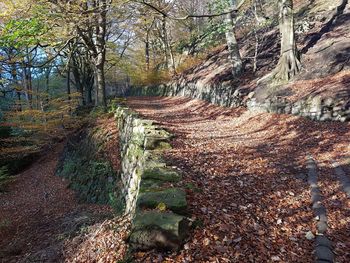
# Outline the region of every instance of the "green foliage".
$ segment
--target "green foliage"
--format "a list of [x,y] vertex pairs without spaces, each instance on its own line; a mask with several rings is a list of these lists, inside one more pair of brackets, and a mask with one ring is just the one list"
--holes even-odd
[[64,163],[63,170],[61,171],[61,175],[65,177],[68,177],[76,171],[76,166],[77,164],[73,161],[75,160],[68,160]]
[[112,207],[114,211],[117,215],[121,215],[125,209],[125,201],[123,197],[121,192],[117,193],[118,192],[109,193],[109,203]]
[[99,133],[100,127],[98,126],[88,130],[88,132],[80,134],[70,140],[65,149],[64,158],[60,162],[56,173],[57,175],[68,179],[70,183],[70,188],[74,190],[81,201],[93,203],[106,204],[110,204],[119,214],[123,209],[123,201],[121,196],[117,195],[118,185],[117,175],[109,161],[105,160],[103,152],[105,137]]
[[6,166],[2,166],[4,167],[0,167],[0,192],[3,191],[4,191],[6,184],[10,182],[12,179],[10,177],[8,170]]
[[[196,53],[204,51],[208,48],[216,46],[222,42],[225,37],[226,27],[224,19],[224,16],[212,18],[199,30],[194,31],[188,38],[184,38],[179,40],[176,46],[176,50],[178,53],[182,53],[188,49],[195,48],[192,52]],[[229,7],[229,1],[225,0],[221,0],[217,1],[212,1],[208,3],[208,7],[209,13],[217,14],[226,11]]]
[[11,127],[5,126],[0,126],[0,138],[7,138],[11,136]]
[[107,204],[113,201],[113,197],[115,189],[115,174],[108,162],[99,161],[86,159],[77,155],[71,155],[64,162],[62,169],[58,171],[58,175],[59,175],[70,180],[70,188],[76,191],[80,200],[94,203]]
[[10,226],[11,225],[11,221],[8,219],[3,219],[1,220],[0,221],[0,230],[4,228],[6,228]]
[[3,47],[14,48],[19,49],[23,47],[27,47],[35,45],[42,41],[42,37],[48,30],[47,26],[38,18],[34,17],[33,18],[23,19],[13,19],[5,24],[1,31],[0,40],[0,46]]
[[105,114],[105,110],[104,108],[100,106],[97,106],[93,108],[89,115],[89,117],[94,119],[95,118],[99,117]]

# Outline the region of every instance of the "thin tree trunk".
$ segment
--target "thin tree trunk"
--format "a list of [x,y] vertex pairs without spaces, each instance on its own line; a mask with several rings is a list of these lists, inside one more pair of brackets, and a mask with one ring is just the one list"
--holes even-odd
[[70,70],[70,66],[68,61],[67,71],[66,82],[67,80],[66,86],[67,84],[67,91],[68,101],[69,109],[69,113],[70,115],[72,111],[71,108],[71,85]]
[[39,92],[40,88],[40,80],[38,76],[37,78],[36,93],[36,109],[39,110],[39,104],[40,96]]
[[18,84],[18,80],[16,64],[14,64],[12,65],[11,74],[12,80],[15,86],[16,93],[18,100],[18,104],[17,109],[18,111],[22,111],[21,100],[21,92],[19,91]]
[[23,67],[23,71],[22,76],[23,74],[22,81],[23,89],[25,93],[25,97],[27,102],[27,105],[29,109],[31,108],[30,104],[30,100],[28,84],[28,78],[26,65],[25,60],[22,65]]
[[89,86],[91,87],[86,87],[86,103],[87,105],[91,105],[92,103],[92,96],[93,86]]
[[71,98],[71,86],[70,71],[70,67],[68,64],[67,70],[67,74],[66,78],[67,84],[66,83],[67,87],[67,91],[68,99],[70,102]]
[[149,37],[149,33],[147,30],[145,45],[145,52],[146,66],[146,70],[149,71],[150,69],[150,48]]
[[167,41],[168,43],[167,36],[166,19],[166,18],[164,15],[162,18],[162,38],[165,60],[165,65],[168,70],[169,66],[169,55]]
[[[226,40],[229,52],[230,59],[232,64],[232,74],[234,78],[238,77],[242,73],[243,65],[241,57],[239,50],[239,48],[234,31],[235,27],[235,18],[233,13],[230,13],[226,15],[225,23],[226,25],[225,36],[226,34]],[[230,8],[231,10],[235,9],[236,5],[236,0],[230,0]]]
[[50,78],[51,68],[47,68],[45,74],[45,81],[46,93],[45,104],[46,104],[44,108],[48,107],[50,96],[49,94],[50,90]]
[[170,56],[171,64],[172,74],[175,74],[173,75],[177,74],[176,70],[176,66],[175,57],[173,53],[173,51],[170,45],[169,44],[168,42],[168,48]]
[[33,94],[34,96],[33,91],[32,76],[32,71],[30,67],[28,69],[28,85],[30,93],[30,100],[32,106],[33,103]]
[[25,71],[26,85],[28,93],[28,96],[29,108],[32,109],[32,100],[33,96],[32,81],[32,74],[30,65],[29,65],[31,60],[29,52],[29,48],[27,46],[27,62],[25,66],[26,67],[27,67]]
[[254,31],[255,41],[255,49],[253,63],[253,72],[256,72],[257,70],[257,61],[259,46],[259,38],[255,27]]
[[253,61],[253,72],[256,72],[257,70],[257,61],[259,45],[259,38],[257,32],[258,27],[260,23],[260,18],[258,14],[257,1],[259,0],[255,0],[254,3],[254,9],[255,23],[255,27],[254,25],[253,31],[255,39],[255,49]]

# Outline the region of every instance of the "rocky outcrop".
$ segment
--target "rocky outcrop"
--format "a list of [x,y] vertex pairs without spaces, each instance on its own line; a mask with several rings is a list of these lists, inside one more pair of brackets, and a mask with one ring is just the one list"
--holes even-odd
[[182,177],[177,171],[167,166],[162,157],[162,152],[167,149],[171,148],[170,142],[172,135],[156,125],[152,121],[142,119],[138,114],[125,107],[117,106],[113,109],[118,125],[119,131],[122,169],[121,173],[122,189],[122,196],[125,206],[125,213],[131,215],[133,219],[132,230],[129,241],[133,248],[145,250],[154,248],[159,249],[178,249],[187,234],[189,225],[186,217],[187,211],[186,192],[180,188],[172,186],[180,181]]

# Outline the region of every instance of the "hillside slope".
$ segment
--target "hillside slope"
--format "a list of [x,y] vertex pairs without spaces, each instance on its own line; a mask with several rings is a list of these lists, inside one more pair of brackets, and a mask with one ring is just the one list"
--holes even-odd
[[[313,80],[316,82],[322,79],[334,77],[335,74],[344,71],[349,75],[350,65],[350,43],[349,39],[350,35],[350,7],[347,1],[342,0],[330,1],[319,0],[317,1],[299,1],[295,8],[295,13],[297,40],[298,48],[301,54],[302,70],[289,87],[297,86],[300,80]],[[254,88],[256,88],[255,81],[271,71],[275,66],[278,60],[279,52],[279,44],[278,29],[275,25],[267,29],[262,29],[258,32],[260,40],[258,52],[258,71],[253,75],[251,61],[254,54],[255,40],[253,35],[241,36],[239,40],[241,55],[245,61],[246,69],[246,73],[242,80],[238,84],[233,82],[230,84],[240,85],[249,83]],[[196,82],[202,84],[213,84],[220,82],[231,80],[231,67],[226,46],[223,46],[215,52],[208,56],[206,62],[185,72],[179,79],[183,78],[190,82]]]
[[[350,119],[350,29],[350,7],[347,0],[327,1],[321,0],[313,1],[295,1],[295,13],[297,44],[301,56],[302,70],[290,83],[282,85],[258,85],[257,81],[270,72],[278,62],[279,52],[279,31],[276,21],[272,22],[270,26],[259,30],[259,44],[257,60],[257,71],[253,73],[252,66],[255,49],[255,37],[252,33],[238,37],[242,57],[245,64],[245,73],[238,79],[232,78],[229,56],[226,46],[219,47],[209,55],[203,63],[184,72],[169,83],[153,89],[133,91],[133,95],[142,95],[185,96],[203,99],[216,104],[227,106],[247,106],[253,108],[259,108],[269,112],[288,113],[310,117],[319,120],[335,120],[346,121]],[[270,10],[272,17],[275,10]]]

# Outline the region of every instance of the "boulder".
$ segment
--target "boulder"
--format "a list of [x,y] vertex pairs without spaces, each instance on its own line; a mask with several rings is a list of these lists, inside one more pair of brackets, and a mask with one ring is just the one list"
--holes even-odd
[[158,250],[175,250],[179,249],[184,240],[187,236],[189,231],[189,221],[185,217],[174,214],[154,211],[150,211],[137,214],[133,222],[132,230],[129,239],[130,244],[134,249],[141,250],[157,249]]

